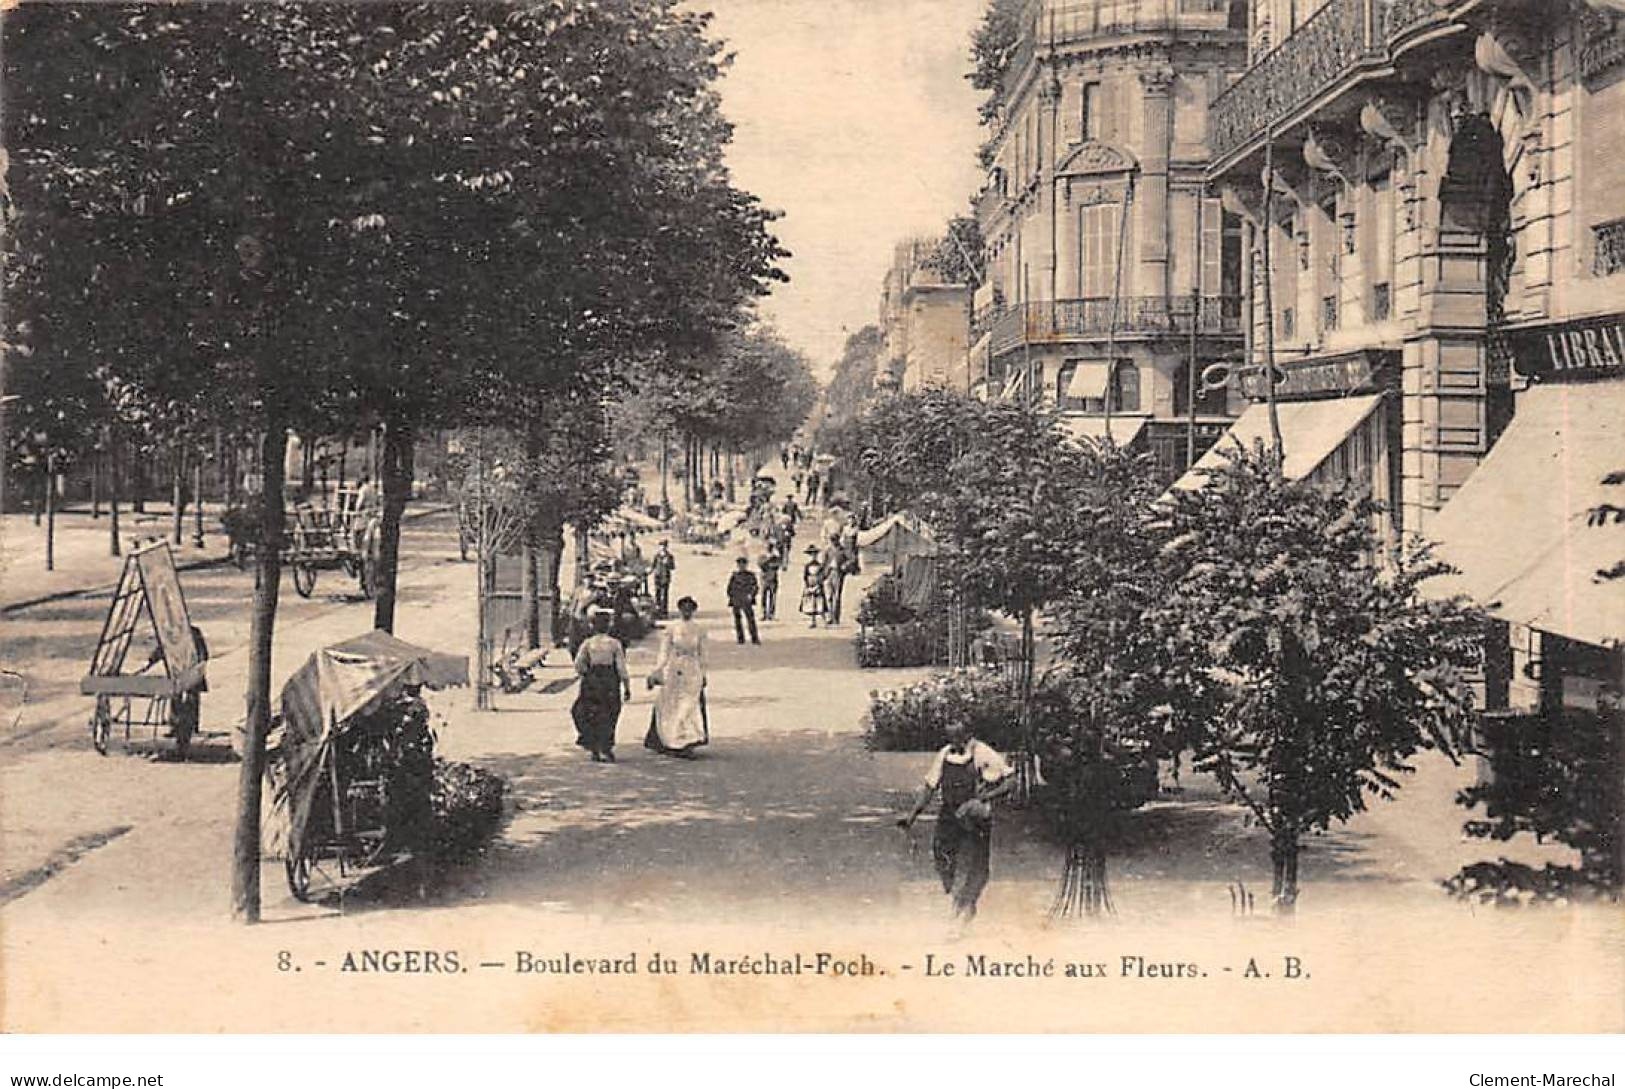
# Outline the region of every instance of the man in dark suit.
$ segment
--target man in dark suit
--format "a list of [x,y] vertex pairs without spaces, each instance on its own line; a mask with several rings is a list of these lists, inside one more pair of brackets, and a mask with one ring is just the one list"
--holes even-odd
[[749,559],[741,555],[736,561],[737,565],[727,584],[727,594],[735,625],[738,644],[744,644],[746,628],[748,626],[751,644],[760,644],[755,613],[755,603],[759,590],[758,580],[749,568]]

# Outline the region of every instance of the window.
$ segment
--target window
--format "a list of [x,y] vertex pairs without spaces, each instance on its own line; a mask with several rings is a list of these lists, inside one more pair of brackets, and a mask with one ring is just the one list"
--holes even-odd
[[1593,275],[1600,277],[1610,276],[1625,270],[1625,219],[1593,227],[1594,241]]
[[1080,295],[1085,298],[1109,298],[1113,293],[1118,244],[1117,236],[1119,223],[1122,213],[1121,206],[1116,204],[1100,204],[1080,208]]
[[1115,380],[1115,412],[1138,412],[1141,408],[1140,373],[1138,367],[1128,362],[1121,362],[1116,369]]
[[1395,273],[1395,243],[1397,210],[1391,175],[1384,172],[1371,180],[1373,209],[1370,252],[1372,292],[1372,320],[1378,322],[1390,320],[1392,315],[1392,285]]
[[1372,322],[1385,322],[1392,319],[1392,289],[1391,284],[1384,282],[1372,285]]
[[1203,295],[1210,296],[1222,293],[1221,288],[1224,254],[1224,237],[1225,217],[1220,200],[1207,199],[1202,202],[1201,213],[1201,259],[1200,288]]
[[1292,340],[1296,335],[1295,308],[1288,306],[1281,311],[1280,334],[1283,339]]
[[1084,84],[1082,90],[1081,113],[1081,131],[1085,141],[1098,141],[1102,139],[1101,126],[1102,116],[1101,85],[1096,82]]

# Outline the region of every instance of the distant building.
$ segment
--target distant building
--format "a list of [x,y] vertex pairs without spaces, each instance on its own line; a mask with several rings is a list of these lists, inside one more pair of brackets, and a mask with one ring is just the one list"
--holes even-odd
[[1246,63],[1246,4],[1210,0],[1029,0],[1022,14],[1020,39],[1004,79],[987,153],[990,169],[975,211],[986,246],[987,273],[973,300],[972,381],[988,395],[1057,404],[1076,434],[1103,435],[1109,399],[1113,440],[1153,450],[1169,479],[1187,466],[1193,416],[1198,454],[1229,424],[1233,410],[1226,389],[1206,394],[1194,379],[1209,365],[1241,349],[1240,219],[1205,191],[1209,102]]
[[939,246],[938,239],[915,238],[898,244],[883,285],[880,319],[885,345],[881,362],[905,392],[929,386],[967,389],[966,374],[969,286],[947,282],[929,263]]

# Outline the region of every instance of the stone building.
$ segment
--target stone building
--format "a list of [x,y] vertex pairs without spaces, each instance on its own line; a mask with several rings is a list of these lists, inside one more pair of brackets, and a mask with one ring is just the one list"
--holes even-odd
[[946,282],[941,273],[931,266],[931,258],[939,249],[940,240],[917,238],[898,243],[883,285],[880,318],[884,341],[883,360],[898,386],[907,392],[927,386],[966,389],[969,286]]
[[[1491,643],[1488,706],[1545,713],[1618,714],[1625,630],[1625,329],[1625,1],[1609,0],[1253,0],[1248,13],[1249,67],[1211,106],[1209,180],[1244,223],[1250,362],[1235,377],[1253,399],[1264,392],[1266,350],[1273,349],[1289,471],[1364,478],[1391,506],[1391,533],[1432,538],[1463,574],[1444,588],[1470,593],[1509,623]],[[1236,423],[1238,435],[1259,433],[1264,408],[1254,405]]]
[[1169,478],[1188,464],[1188,443],[1205,450],[1232,416],[1227,392],[1205,393],[1195,379],[1209,364],[1241,348],[1240,220],[1205,192],[1209,103],[1246,64],[1245,3],[1212,0],[1029,0],[1022,12],[1020,37],[998,93],[998,109],[984,154],[990,173],[974,207],[986,246],[987,272],[974,297],[972,370],[987,395],[1056,403],[1076,434],[1104,434],[1108,406],[1118,444],[1140,443],[1157,453]]

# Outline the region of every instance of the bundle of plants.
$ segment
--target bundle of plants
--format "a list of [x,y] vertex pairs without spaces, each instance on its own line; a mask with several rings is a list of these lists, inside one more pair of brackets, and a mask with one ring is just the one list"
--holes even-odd
[[420,849],[427,857],[444,862],[465,862],[476,858],[485,851],[501,823],[504,797],[508,785],[504,777],[467,763],[435,759],[429,799],[432,817],[430,833]]
[[946,727],[949,722],[963,722],[970,726],[974,736],[1002,752],[1010,752],[1020,744],[1020,696],[1001,671],[973,668],[948,671],[895,690],[874,693],[865,721],[865,743],[871,751],[930,752],[947,744]]
[[1077,917],[1113,913],[1106,868],[1108,854],[1119,843],[1122,816],[1155,798],[1158,787],[1156,756],[1153,743],[1141,724],[1104,713],[1062,682],[1052,681],[1035,692],[1031,704],[1032,735],[1045,787],[1033,796],[1054,835],[1068,847],[1058,894],[1051,908],[1051,917]]

